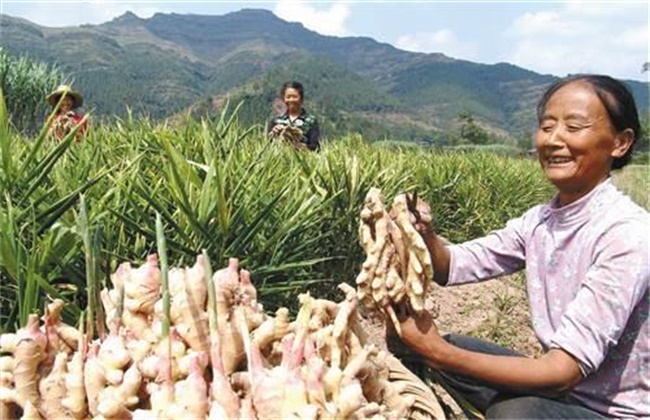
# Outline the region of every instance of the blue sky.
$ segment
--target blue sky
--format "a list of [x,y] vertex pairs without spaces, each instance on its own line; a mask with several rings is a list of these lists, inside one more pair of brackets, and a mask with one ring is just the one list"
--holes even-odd
[[422,52],[440,52],[454,58],[489,64],[508,62],[539,73],[560,76],[582,72],[603,73],[620,78],[648,81],[650,72],[641,72],[643,63],[650,61],[650,4],[649,0],[497,1],[484,0],[464,1],[360,1],[342,0],[320,1],[289,0],[269,1],[223,1],[215,0],[185,1],[103,0],[78,1],[68,0],[0,0],[0,12],[32,21],[41,25],[55,27],[102,23],[129,11],[145,19],[157,12],[220,15],[245,8],[260,8],[270,10],[284,20],[300,22],[306,27],[322,34],[337,36],[367,36],[406,50]]

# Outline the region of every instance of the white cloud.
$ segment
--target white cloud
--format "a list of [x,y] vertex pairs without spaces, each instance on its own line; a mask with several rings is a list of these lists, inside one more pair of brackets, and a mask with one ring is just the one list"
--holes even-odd
[[324,35],[346,36],[350,35],[350,31],[346,28],[346,22],[350,14],[350,9],[347,1],[338,1],[328,2],[329,7],[325,9],[316,8],[314,4],[304,0],[279,0],[274,9],[274,13],[281,19],[292,22],[300,22],[307,28]]
[[[142,18],[151,17],[154,13],[163,11],[161,7],[151,4],[134,2],[130,3],[115,2],[108,0],[93,0],[82,2],[61,2],[54,0],[42,0],[34,3],[26,3],[22,5],[20,16],[30,21],[43,26],[53,27],[76,26],[82,22],[88,24],[100,24],[111,20],[129,11]],[[11,15],[12,11],[7,4],[5,8],[7,13]]]
[[441,29],[435,32],[420,32],[399,36],[395,44],[396,47],[407,51],[433,53],[434,52],[440,52],[452,57],[466,59],[470,60],[475,58],[477,53],[477,48],[474,44],[460,41],[452,31],[448,29]]
[[649,27],[648,16],[650,6],[638,3],[596,3],[584,1],[571,1],[555,6],[555,9],[525,14],[514,20],[505,33],[506,37],[511,40],[511,47],[503,60],[534,71],[562,76],[572,73],[603,73],[616,77],[643,80],[644,76],[640,71],[642,64],[648,60],[650,31]]

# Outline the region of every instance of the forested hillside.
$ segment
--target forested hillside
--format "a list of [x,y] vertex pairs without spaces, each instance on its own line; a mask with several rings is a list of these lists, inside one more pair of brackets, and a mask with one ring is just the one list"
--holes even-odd
[[[240,116],[245,123],[263,123],[269,115],[272,103],[282,82],[295,78],[306,86],[306,106],[322,116],[324,132],[331,136],[360,131],[370,140],[392,139],[441,144],[458,144],[461,130],[468,122],[497,141],[514,142],[527,136],[534,124],[534,106],[544,88],[557,78],[539,74],[505,63],[488,65],[453,59],[441,53],[427,54],[406,52],[369,38],[321,36],[297,23],[289,23],[264,10],[244,10],[220,16],[158,14],[143,20],[130,12],[105,24],[63,28],[48,28],[6,15],[0,15],[0,46],[10,53],[57,65],[85,95],[89,110],[98,118],[126,116],[128,108],[136,115],[148,115],[156,119],[179,116],[190,112],[195,115],[219,113],[224,103],[246,100]],[[648,111],[648,83],[629,81],[641,108]]]

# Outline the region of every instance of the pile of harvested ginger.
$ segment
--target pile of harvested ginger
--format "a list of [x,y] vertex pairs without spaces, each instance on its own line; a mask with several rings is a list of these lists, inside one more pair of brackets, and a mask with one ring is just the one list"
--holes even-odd
[[[228,266],[213,273],[205,253],[198,256],[193,267],[166,268],[153,253],[139,268],[123,262],[110,277],[112,288],[100,292],[106,328],[93,337],[86,330],[90,322],[79,322],[79,328],[64,324],[60,318],[64,303],[58,299],[48,304],[42,317],[32,313],[23,329],[0,336],[0,419],[250,419],[304,418],[309,419],[444,419],[444,413],[430,389],[391,355],[370,343],[360,323],[359,296],[370,306],[390,307],[383,296],[395,289],[395,281],[405,287],[400,295],[420,299],[424,285],[413,286],[416,277],[424,282],[427,272],[397,265],[395,255],[412,255],[412,264],[421,265],[406,232],[400,249],[390,251],[390,258],[382,257],[388,239],[380,224],[387,221],[377,205],[382,201],[376,190],[370,194],[360,220],[361,241],[368,254],[359,282],[359,291],[346,284],[339,285],[343,298],[339,303],[303,294],[299,296],[300,310],[293,321],[287,308],[280,308],[271,316],[264,311],[248,271],[240,268],[238,259],[230,259]],[[397,268],[387,293],[384,276],[376,267]],[[380,302],[369,300],[369,296],[380,296]]]
[[170,311],[168,334],[164,334],[164,305],[160,289],[160,271],[154,254],[141,266],[136,269],[124,262],[110,278],[114,289],[101,291],[102,303],[108,318],[108,330],[104,336],[92,340],[80,329],[62,323],[59,316],[64,303],[58,300],[49,304],[42,319],[33,313],[26,326],[14,333],[0,336],[0,418],[51,419],[176,419],[367,418],[444,418],[443,413],[430,390],[393,357],[369,343],[359,325],[357,292],[350,285],[339,285],[346,297],[339,303],[300,295],[301,307],[295,320],[291,320],[287,308],[281,308],[272,316],[266,315],[257,299],[257,293],[246,270],[240,269],[237,259],[231,259],[228,266],[207,277],[205,260],[199,256],[194,267],[169,269]]

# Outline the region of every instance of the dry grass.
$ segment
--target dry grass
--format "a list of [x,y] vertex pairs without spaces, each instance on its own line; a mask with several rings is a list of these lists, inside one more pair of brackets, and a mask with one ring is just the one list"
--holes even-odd
[[650,166],[646,165],[628,165],[622,170],[614,172],[613,175],[614,183],[627,194],[637,203],[645,209],[650,211]]

